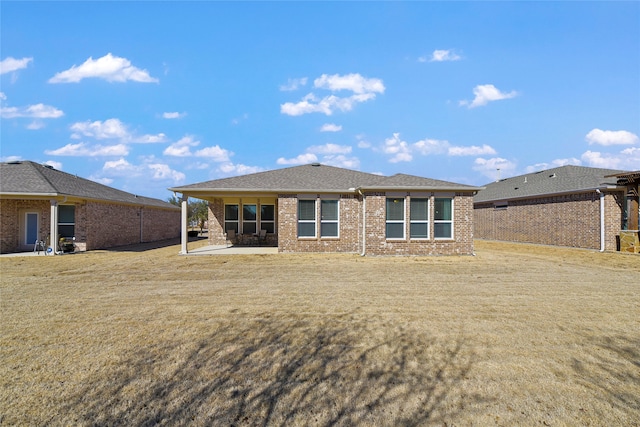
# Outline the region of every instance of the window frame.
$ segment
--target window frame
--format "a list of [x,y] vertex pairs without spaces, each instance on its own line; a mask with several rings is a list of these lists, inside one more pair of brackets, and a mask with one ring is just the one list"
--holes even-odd
[[[240,234],[240,203],[224,203],[224,230],[225,234],[229,229],[234,229],[236,234]],[[236,206],[236,219],[227,219],[227,206]],[[229,228],[227,223],[235,224],[235,228]]]
[[[340,238],[340,200],[336,198],[325,198],[321,197],[320,200],[320,238],[326,238],[333,239]],[[325,219],[323,213],[323,203],[335,203],[335,219]],[[327,225],[329,224],[335,224],[336,228],[336,235],[323,235],[323,225]]]
[[[58,205],[58,213],[57,224],[58,236],[71,239],[75,237],[75,227],[76,223],[75,219],[76,207],[75,205],[70,205]],[[60,208],[73,208],[73,222],[65,222],[61,221]],[[72,233],[70,236],[65,233],[61,233],[61,226],[65,228],[71,227]]]
[[[434,218],[434,240],[454,240],[454,207],[454,197],[441,195],[441,196],[436,195],[434,198],[434,212],[433,216]],[[450,200],[450,219],[442,220],[444,219],[437,219],[436,212],[436,204],[439,199]],[[437,227],[435,226],[438,224],[450,224],[450,236],[444,237],[440,237],[436,236]]]
[[[431,228],[430,224],[431,202],[431,198],[428,196],[410,196],[409,203],[409,238],[412,240],[430,240],[430,236]],[[412,205],[413,202],[418,200],[426,202],[426,219],[413,219],[414,209]],[[426,236],[414,236],[412,230],[412,224],[426,224]]]
[[[402,196],[387,195],[385,198],[385,240],[406,240],[406,197]],[[389,211],[388,206],[389,200],[398,200],[402,201],[402,220],[389,219]],[[401,223],[402,227],[402,237],[389,237],[389,225],[396,225]]]
[[[259,228],[264,230],[263,225],[264,224],[271,224],[271,229],[274,231],[266,231],[271,234],[275,234],[275,204],[271,203],[267,203],[265,204],[260,204],[259,215]],[[272,212],[273,216],[272,219],[263,220],[263,208],[269,206],[272,208]]]
[[[296,218],[297,226],[297,230],[296,234],[298,239],[316,239],[318,234],[317,225],[318,214],[317,209],[317,198],[303,197],[298,197],[297,204]],[[300,207],[302,202],[313,202],[313,219],[300,219],[301,213]],[[300,231],[301,225],[307,225],[309,224],[313,224],[313,235],[301,235]]]
[[[242,234],[254,234],[258,232],[258,203],[242,203],[242,216],[241,220],[242,224]],[[245,209],[248,207],[254,207],[253,217],[255,218],[246,220],[247,215],[245,215]],[[253,231],[247,231],[246,232],[247,228],[253,228]]]

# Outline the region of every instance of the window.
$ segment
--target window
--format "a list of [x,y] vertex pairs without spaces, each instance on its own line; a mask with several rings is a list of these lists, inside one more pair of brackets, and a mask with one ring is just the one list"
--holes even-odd
[[75,236],[75,205],[58,205],[58,231],[59,237],[72,238]]
[[404,232],[405,226],[404,221],[405,217],[404,202],[404,198],[386,198],[386,239],[404,239]]
[[298,200],[298,237],[316,237],[316,207],[315,200]]
[[257,230],[256,231],[257,219],[257,206],[254,204],[248,204],[244,205],[243,204],[242,231],[243,234],[255,234]]
[[410,200],[410,237],[418,239],[429,239],[429,198],[412,198]]
[[274,205],[261,205],[260,212],[260,228],[265,230],[269,233],[275,233],[275,209]]
[[453,239],[453,234],[452,220],[453,202],[453,198],[435,198],[434,227],[434,237],[437,239]]
[[224,221],[225,231],[229,230],[233,230],[237,233],[239,233],[239,209],[237,204],[229,204],[225,206],[225,216]]
[[339,233],[339,220],[338,222],[339,214],[339,200],[321,200],[321,223],[320,227],[321,233],[320,232],[321,237],[338,237]]

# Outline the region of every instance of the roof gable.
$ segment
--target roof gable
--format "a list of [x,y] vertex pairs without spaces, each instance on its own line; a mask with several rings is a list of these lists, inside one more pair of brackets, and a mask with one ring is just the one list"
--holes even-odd
[[83,178],[53,168],[48,166],[29,161],[0,163],[0,194],[41,196],[45,197],[64,196],[116,202],[169,208],[175,206],[159,199],[140,196],[129,193]]
[[596,168],[569,165],[504,179],[486,185],[474,198],[474,203],[492,201],[534,197],[554,194],[576,192],[616,186],[616,179],[606,176],[621,172],[617,170]]

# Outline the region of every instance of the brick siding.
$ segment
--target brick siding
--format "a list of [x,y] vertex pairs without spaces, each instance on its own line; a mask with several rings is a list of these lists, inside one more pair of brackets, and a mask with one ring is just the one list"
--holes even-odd
[[[366,255],[473,255],[473,198],[471,193],[456,194],[454,198],[454,235],[452,240],[434,240],[433,235],[433,213],[430,214],[430,226],[431,238],[423,240],[409,239],[388,241],[385,236],[386,230],[385,193],[366,193],[367,220]],[[293,194],[279,194],[276,204],[276,235],[269,235],[267,244],[277,246],[281,253],[362,253],[362,213],[363,201],[361,197],[351,194],[339,195],[339,237],[319,237],[320,221],[316,220],[317,237],[298,237],[298,196]],[[208,221],[209,243],[213,245],[222,245],[226,243],[224,228],[224,210],[225,200],[218,198],[209,201]],[[435,193],[430,196],[430,212],[433,212]],[[320,218],[320,203],[316,203],[316,219]],[[316,201],[324,198],[322,194],[315,194]],[[409,236],[409,221],[406,221],[406,235]],[[232,203],[239,203],[236,197]],[[336,195],[325,197],[333,199]]]
[[[180,237],[180,210],[135,206],[104,202],[87,201],[75,204],[75,244],[79,250],[103,249],[118,246]],[[1,223],[1,243],[0,252],[4,253],[28,250],[31,248],[20,245],[22,214],[28,210],[38,211],[40,215],[40,222],[39,233],[40,239],[46,239],[50,232],[50,200],[20,200],[4,199],[0,201]]]
[[[589,249],[600,249],[600,196],[594,192],[588,192],[535,198],[522,200],[509,200],[507,208],[496,208],[493,202],[475,204],[474,212],[474,233],[477,238],[485,239],[575,247]],[[617,239],[621,226],[621,207],[619,203],[623,197],[623,193],[605,193],[605,249],[615,251],[617,246]]]

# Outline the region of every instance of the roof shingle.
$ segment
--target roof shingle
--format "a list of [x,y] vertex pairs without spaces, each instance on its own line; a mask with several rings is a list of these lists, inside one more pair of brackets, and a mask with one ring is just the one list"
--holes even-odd
[[117,202],[138,205],[168,208],[177,208],[167,202],[158,199],[135,195],[100,184],[53,168],[30,161],[0,162],[0,195],[56,196],[57,195]]
[[616,186],[616,178],[607,178],[607,175],[615,174],[621,172],[617,170],[596,168],[569,165],[509,178],[488,184],[474,198],[474,203],[544,196],[545,195],[575,192]]

